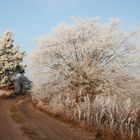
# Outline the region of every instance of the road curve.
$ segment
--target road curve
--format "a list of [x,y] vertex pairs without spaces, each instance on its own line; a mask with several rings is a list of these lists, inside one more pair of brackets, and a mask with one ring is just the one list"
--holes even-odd
[[[30,96],[23,99],[18,97],[19,98],[14,99],[4,100],[0,99],[0,140],[94,140],[94,136],[91,134],[87,132],[85,132],[80,129],[72,127],[69,124],[63,123],[55,119],[50,117],[34,108],[32,105]],[[18,106],[18,112],[24,121],[24,127],[22,123],[20,124],[16,124],[11,117],[10,107],[14,105]]]

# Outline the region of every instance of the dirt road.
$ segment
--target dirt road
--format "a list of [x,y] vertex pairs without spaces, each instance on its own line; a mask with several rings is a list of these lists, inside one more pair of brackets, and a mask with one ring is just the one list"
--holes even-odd
[[14,123],[11,117],[10,107],[11,105],[16,103],[17,100],[10,99],[6,100],[0,99],[0,140],[26,140],[25,136],[24,136],[20,130],[19,126]]
[[77,128],[75,128],[68,124],[64,123],[61,122],[55,119],[50,117],[34,108],[31,102],[31,98],[29,97],[23,98],[19,97],[15,99],[0,99],[0,140],[94,140],[94,136],[87,132],[85,132]]

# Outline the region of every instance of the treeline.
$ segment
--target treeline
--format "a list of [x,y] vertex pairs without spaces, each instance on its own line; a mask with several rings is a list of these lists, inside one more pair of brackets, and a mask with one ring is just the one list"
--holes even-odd
[[97,134],[96,136],[108,140],[138,140],[140,135],[139,120],[140,114],[139,101],[140,97],[139,90],[140,92],[139,61],[140,59],[138,54],[138,50],[140,47],[138,43],[137,33],[135,30],[131,31],[123,30],[119,20],[112,20],[105,24],[101,24],[98,19],[92,18],[88,19],[74,19],[71,24],[62,23],[49,34],[41,37],[38,41],[38,46],[32,54],[32,67],[35,74],[33,75],[34,85],[32,95],[33,102],[37,104],[37,106],[42,108],[46,111],[54,114],[64,119],[77,122],[83,122],[92,128]]

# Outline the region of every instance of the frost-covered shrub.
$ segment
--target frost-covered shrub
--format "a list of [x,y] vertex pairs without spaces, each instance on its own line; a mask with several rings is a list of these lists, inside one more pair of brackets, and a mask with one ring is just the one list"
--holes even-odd
[[93,126],[99,131],[101,132],[103,137],[106,138],[108,134],[112,136],[109,136],[114,140],[121,139],[125,139],[129,140],[133,139],[136,140],[140,138],[139,118],[140,116],[139,112],[140,110],[139,106],[135,106],[135,105],[131,100],[130,98],[122,97],[117,97],[116,95],[114,96],[108,97],[101,96],[97,96],[94,101],[91,108],[91,116],[90,121],[91,121]]
[[0,96],[4,95],[3,94],[3,90],[0,90]]
[[[138,138],[140,134],[139,129],[140,131],[139,124],[140,123],[139,121],[140,113],[139,115],[140,108],[133,103],[130,98],[122,97],[124,96],[118,97],[117,95],[111,96],[102,96],[97,95],[93,103],[86,100],[83,102],[78,106],[77,107],[75,111],[76,111],[77,119],[80,115],[80,119],[83,120],[87,121],[87,123],[95,128],[97,132],[101,134],[103,138],[107,139],[109,134],[112,140],[119,139],[125,139],[129,140],[134,139],[138,139]],[[78,107],[81,106],[80,108]]]
[[13,90],[0,90],[0,97],[10,97],[11,95],[11,98],[13,94]]
[[140,137],[140,107],[135,104],[131,99],[124,96],[112,95],[114,96],[98,95],[97,95],[94,100],[95,101],[90,101],[88,96],[83,98],[85,99],[82,102],[76,103],[68,97],[65,99],[61,99],[59,96],[55,97],[48,103],[47,104],[45,100],[39,100],[37,104],[38,107],[44,109],[44,111],[48,111],[63,118],[72,120],[76,122],[84,122],[90,126],[94,131],[94,133],[100,134],[100,138],[101,136],[103,140],[119,140],[117,139],[124,140],[138,140]]

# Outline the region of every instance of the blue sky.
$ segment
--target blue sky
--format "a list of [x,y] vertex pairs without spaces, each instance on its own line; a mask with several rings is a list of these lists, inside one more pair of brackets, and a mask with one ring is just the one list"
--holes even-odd
[[35,40],[38,36],[46,34],[50,32],[51,32],[52,28],[56,26],[61,22],[64,21],[68,22],[69,21],[71,16],[84,17],[92,17],[97,16],[101,17],[101,21],[108,21],[108,19],[114,17],[118,17],[122,19],[123,21],[123,25],[127,28],[130,26],[140,23],[140,0],[0,0],[0,31],[1,33],[7,30],[12,30],[14,33],[15,44],[16,44],[20,45],[22,49],[29,53],[33,50],[36,44],[35,45]]

